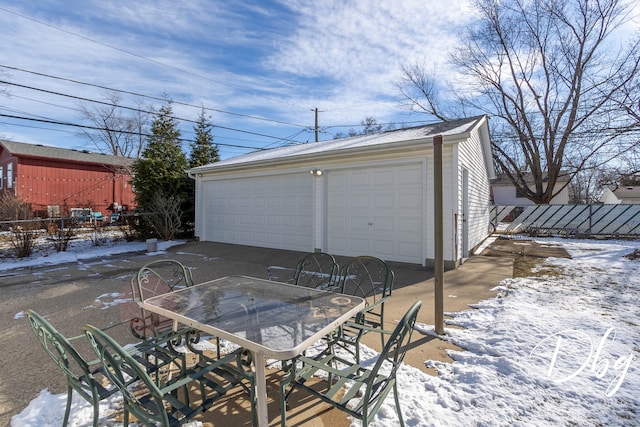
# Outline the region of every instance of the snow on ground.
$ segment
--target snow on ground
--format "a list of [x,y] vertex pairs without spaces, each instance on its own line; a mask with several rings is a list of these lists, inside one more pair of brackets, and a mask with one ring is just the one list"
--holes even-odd
[[[499,287],[500,296],[477,303],[472,310],[450,314],[449,326],[462,326],[447,328],[447,339],[466,350],[449,352],[455,363],[426,360],[426,364],[437,369],[438,377],[430,376],[411,366],[402,366],[398,375],[403,415],[407,426],[495,426],[598,425],[619,426],[638,425],[640,418],[640,328],[640,260],[628,260],[623,256],[640,247],[638,241],[542,240],[564,246],[574,259],[548,259],[539,267],[538,276],[505,280]],[[52,395],[44,389],[22,413],[13,417],[12,427],[60,425],[64,411],[65,395]],[[385,402],[372,425],[388,427],[399,424],[391,395]],[[80,399],[75,399],[71,426],[90,425],[91,407]],[[117,397],[104,403],[101,413],[106,414],[118,406]],[[416,329],[433,333],[433,325],[417,325]],[[366,348],[362,357],[375,358],[375,351]]]
[[[120,233],[116,232],[102,235],[100,240],[100,244],[95,244],[91,238],[86,238],[81,236],[76,240],[70,242],[68,250],[57,252],[54,250],[52,245],[47,245],[45,239],[39,239],[33,255],[27,258],[18,258],[8,257],[0,258],[0,271],[5,271],[20,268],[62,264],[81,261],[90,259],[107,258],[116,253],[138,252],[147,250],[147,243],[138,241],[128,242],[120,237]],[[157,241],[157,247],[158,251],[163,251],[173,246],[186,242],[177,240],[175,241]],[[8,253],[12,251],[5,248]]]

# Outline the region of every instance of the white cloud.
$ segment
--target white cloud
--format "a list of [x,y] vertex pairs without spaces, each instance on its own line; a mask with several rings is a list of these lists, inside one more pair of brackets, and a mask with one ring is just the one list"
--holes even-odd
[[[296,123],[313,124],[313,114],[308,110],[317,107],[324,111],[321,124],[356,124],[367,115],[386,120],[398,113],[394,83],[399,77],[399,63],[425,57],[437,64],[443,61],[447,51],[455,42],[456,29],[470,16],[466,0],[437,1],[403,0],[393,2],[281,0],[255,3],[197,0],[176,6],[169,0],[147,3],[77,1],[51,6],[35,7],[29,2],[6,8],[26,17],[0,11],[0,25],[5,31],[7,48],[0,51],[0,63],[21,68],[158,97],[164,94],[177,101]],[[0,105],[54,119],[75,122],[79,121],[78,101],[12,87],[13,98],[0,98]],[[105,90],[10,71],[13,81],[93,99],[101,99]],[[213,113],[216,124],[269,133],[277,132],[273,124]],[[180,113],[194,120],[199,111],[180,107]],[[50,133],[42,143],[61,141],[59,135]],[[2,130],[19,134],[23,129],[11,128]],[[289,128],[280,132],[290,134],[300,129]],[[19,97],[34,98],[41,102],[29,101]],[[70,130],[68,140],[77,138]],[[23,133],[22,141],[31,138]]]

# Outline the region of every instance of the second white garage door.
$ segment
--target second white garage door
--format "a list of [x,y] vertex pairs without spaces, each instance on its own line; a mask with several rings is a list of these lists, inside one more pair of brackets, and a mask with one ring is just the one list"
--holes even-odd
[[313,250],[312,232],[313,228],[313,208],[312,204],[313,186],[313,178],[303,173],[296,173],[262,177],[230,179],[203,182],[204,217],[202,239],[209,241],[309,252]]
[[422,164],[411,164],[406,165],[333,171],[328,173],[328,225],[328,251],[333,254],[350,256],[371,255],[390,261],[417,263],[423,264],[423,215],[424,181]]

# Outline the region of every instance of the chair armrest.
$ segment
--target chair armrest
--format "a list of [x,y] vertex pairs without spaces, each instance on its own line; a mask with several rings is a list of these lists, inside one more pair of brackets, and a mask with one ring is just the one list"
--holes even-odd
[[363,332],[361,333],[373,332],[390,335],[393,331],[383,329],[379,327],[376,327],[365,325],[364,324],[350,321],[346,321],[342,326],[357,330]]
[[[366,320],[367,315],[372,315],[378,317],[382,317],[382,310],[384,310],[384,303],[387,297],[385,297],[367,306],[358,312],[355,316],[355,322],[363,324]],[[381,313],[374,312],[375,309],[380,309]]]

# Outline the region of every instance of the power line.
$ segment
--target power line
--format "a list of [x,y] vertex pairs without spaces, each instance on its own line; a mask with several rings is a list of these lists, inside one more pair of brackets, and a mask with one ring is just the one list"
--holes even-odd
[[[157,101],[165,102],[167,99],[133,92],[85,82],[73,79],[62,77],[52,75],[1,64],[0,67],[7,69],[13,70],[49,78],[97,88],[101,89],[135,96],[150,99]],[[222,110],[209,107],[205,107],[205,110],[224,114],[247,118],[261,121],[298,127],[307,127],[303,125],[292,123],[250,115]],[[173,103],[180,105],[196,108],[202,108],[202,106],[198,106],[184,102],[172,100]]]
[[[83,125],[79,124],[46,119],[42,119],[11,115],[0,113],[0,117],[43,123],[87,129],[121,133],[133,135],[139,135],[147,137],[153,137],[153,135],[149,134],[131,131],[109,129],[95,126]],[[264,150],[263,148],[239,145],[235,144],[227,144],[215,142],[216,145],[227,146],[237,148],[249,149],[261,151]],[[179,142],[191,142],[191,140],[180,138]]]
[[[49,90],[2,80],[0,80],[0,83],[37,91],[51,94],[53,95],[66,97],[78,100],[106,105],[149,114],[155,114],[154,112],[132,107],[124,106],[77,96]],[[272,139],[281,140],[282,138],[280,137],[268,135],[256,132],[243,130],[219,125],[211,124],[212,128],[217,128],[235,132],[239,132]],[[178,120],[190,123],[197,124],[197,121],[173,116],[177,120]],[[290,141],[296,143],[298,141]]]

